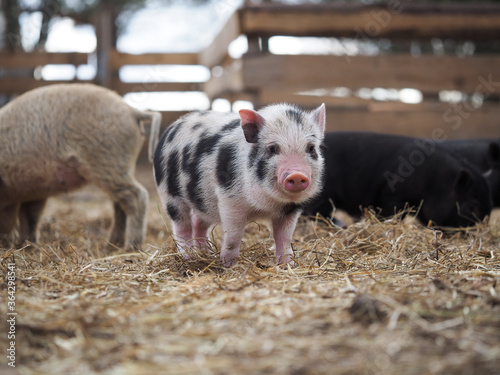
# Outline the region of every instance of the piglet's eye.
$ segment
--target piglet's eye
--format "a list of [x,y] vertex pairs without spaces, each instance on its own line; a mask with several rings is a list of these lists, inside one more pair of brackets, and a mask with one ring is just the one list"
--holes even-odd
[[271,156],[278,155],[280,151],[279,146],[275,144],[274,144],[267,146],[267,152],[269,156]]

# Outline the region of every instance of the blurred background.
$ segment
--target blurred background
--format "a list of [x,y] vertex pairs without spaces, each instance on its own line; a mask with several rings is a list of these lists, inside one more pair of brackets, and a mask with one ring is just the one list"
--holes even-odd
[[370,130],[426,137],[442,134],[447,138],[499,137],[500,105],[500,2],[468,1],[319,1],[169,0],[2,0],[0,23],[0,106],[24,92],[47,84],[65,82],[93,82],[115,90],[136,107],[162,111],[165,126],[187,111],[202,109],[226,111],[263,106],[275,102],[288,101],[307,108],[316,107],[323,102],[328,106],[328,130]]

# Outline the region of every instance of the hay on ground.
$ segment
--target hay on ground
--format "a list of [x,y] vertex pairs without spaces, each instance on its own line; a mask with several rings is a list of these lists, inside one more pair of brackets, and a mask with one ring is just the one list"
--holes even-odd
[[[111,205],[96,191],[86,195],[87,190],[52,201],[43,221],[41,245],[29,245],[2,252],[1,273],[6,275],[8,262],[16,263],[16,369],[22,374],[278,374],[373,374],[499,373],[500,364],[500,224],[492,220],[463,231],[445,232],[422,226],[415,221],[401,216],[382,221],[372,214],[344,229],[333,226],[324,220],[300,220],[293,245],[298,267],[279,267],[274,264],[269,226],[265,223],[248,224],[239,264],[230,270],[222,267],[218,257],[221,232],[217,227],[213,233],[213,254],[194,253],[189,261],[177,254],[174,242],[158,211],[154,190],[151,194],[150,222],[146,244],[142,250],[130,253],[108,246],[105,241],[111,221]],[[2,288],[0,308],[3,317],[7,316],[7,288]],[[8,345],[6,332],[0,335],[2,349]],[[3,355],[0,370],[8,369]]]

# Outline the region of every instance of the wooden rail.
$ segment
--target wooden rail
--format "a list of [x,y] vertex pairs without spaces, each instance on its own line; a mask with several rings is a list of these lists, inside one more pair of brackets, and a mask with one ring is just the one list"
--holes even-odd
[[457,90],[462,92],[473,93],[481,90],[483,80],[487,80],[488,75],[500,78],[500,56],[481,56],[458,58],[454,56],[448,56],[424,55],[415,57],[409,54],[395,55],[362,56],[302,55],[288,55],[256,54],[243,57],[242,73],[244,86],[250,89],[257,90],[262,87],[273,88],[280,88],[285,91],[303,90],[324,87],[349,87],[355,89],[363,87],[373,88],[377,87],[396,88],[414,88],[426,93],[435,93],[441,90]]
[[326,36],[356,38],[424,39],[437,38],[468,39],[478,40],[498,38],[500,30],[500,5],[493,3],[470,4],[442,3],[406,3],[399,1],[389,1],[373,5],[355,4],[301,5],[297,6],[255,5],[244,8],[241,13],[241,29],[247,35],[269,36],[278,35],[307,36]]
[[[68,64],[77,66],[87,64],[88,60],[88,54],[82,53],[59,53],[37,52],[36,53],[4,52],[0,51],[0,68],[5,72],[0,78],[0,94],[14,95],[39,87],[49,84],[41,79],[35,79],[33,74],[26,74],[26,70],[33,70],[38,67],[53,64]],[[56,81],[51,81],[50,83],[59,83]]]
[[88,58],[88,54],[84,53],[60,53],[38,52],[33,53],[15,52],[4,52],[0,51],[0,66],[4,68],[28,68],[52,64],[65,64],[80,65],[87,64]]

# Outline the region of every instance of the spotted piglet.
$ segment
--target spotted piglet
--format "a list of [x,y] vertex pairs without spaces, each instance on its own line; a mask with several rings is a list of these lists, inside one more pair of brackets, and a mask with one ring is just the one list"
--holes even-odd
[[186,250],[193,244],[206,252],[208,229],[219,222],[224,232],[220,259],[225,267],[236,265],[246,222],[257,219],[271,219],[276,248],[275,253],[277,263],[291,263],[293,254],[291,246],[292,236],[303,205],[319,193],[324,161],[320,149],[325,127],[325,104],[309,113],[288,104],[278,104],[266,107],[259,111],[243,109],[238,114],[210,112],[193,112],[182,117],[170,126],[163,135],[156,149],[154,157],[154,171],[157,188],[163,206],[172,220],[172,227],[179,251],[188,257]]

